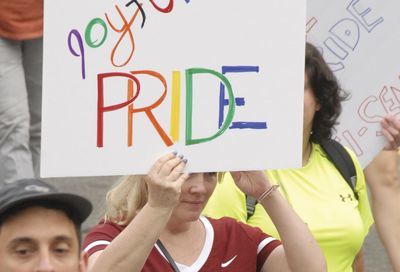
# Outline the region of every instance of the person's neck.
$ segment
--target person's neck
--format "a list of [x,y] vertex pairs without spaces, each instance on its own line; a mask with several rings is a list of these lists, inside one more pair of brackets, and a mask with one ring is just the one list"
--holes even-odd
[[191,265],[198,257],[201,252],[204,245],[206,233],[205,228],[199,219],[191,222],[180,223],[176,222],[169,222],[164,230],[160,236],[161,241],[167,249],[170,254],[176,262],[187,265]]
[[303,140],[302,157],[302,166],[304,167],[308,163],[311,153],[312,148],[312,144],[310,140],[310,133],[307,133],[307,135],[303,135]]
[[170,233],[171,234],[176,235],[184,233],[189,232],[194,228],[196,227],[199,222],[201,225],[200,219],[196,220],[197,221],[182,222],[182,221],[171,218],[167,224],[164,230],[164,232]]

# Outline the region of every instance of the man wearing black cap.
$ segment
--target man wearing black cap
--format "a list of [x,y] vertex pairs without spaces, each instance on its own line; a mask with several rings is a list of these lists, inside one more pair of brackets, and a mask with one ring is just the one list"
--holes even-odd
[[80,253],[80,227],[82,223],[89,215],[92,209],[90,202],[84,198],[73,194],[61,193],[45,182],[35,179],[26,179],[8,184],[0,185],[0,272],[81,272],[85,271],[86,264]]

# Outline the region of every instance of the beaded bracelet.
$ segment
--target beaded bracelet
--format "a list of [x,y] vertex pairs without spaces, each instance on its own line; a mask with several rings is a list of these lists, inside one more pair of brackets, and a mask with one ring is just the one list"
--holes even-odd
[[265,190],[260,196],[257,200],[259,202],[261,202],[263,200],[274,191],[280,186],[278,185],[272,185],[272,186]]

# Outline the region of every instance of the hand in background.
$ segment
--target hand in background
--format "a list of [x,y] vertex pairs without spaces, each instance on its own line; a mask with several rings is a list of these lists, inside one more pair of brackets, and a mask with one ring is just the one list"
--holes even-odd
[[400,143],[400,119],[394,116],[388,115],[383,118],[381,122],[382,130],[383,133],[388,142],[386,146],[383,148],[386,150],[395,150],[399,147]]

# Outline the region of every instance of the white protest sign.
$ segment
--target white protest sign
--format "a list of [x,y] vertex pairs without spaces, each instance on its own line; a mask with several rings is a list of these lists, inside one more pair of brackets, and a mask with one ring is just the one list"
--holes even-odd
[[379,122],[385,114],[400,115],[400,18],[398,14],[400,7],[400,2],[393,0],[382,1],[372,0],[340,0],[330,1],[308,0],[307,39],[319,48],[345,90],[351,93],[351,98],[343,104],[343,110],[337,130],[336,139],[353,150],[363,166],[367,165],[378,151],[382,149],[385,140],[380,130]]
[[161,154],[175,150],[189,159],[188,172],[296,167],[300,166],[302,129],[305,31],[306,9],[304,0],[265,1],[215,0],[144,1],[46,0],[45,8],[42,161],[41,176],[77,176],[145,173]]

